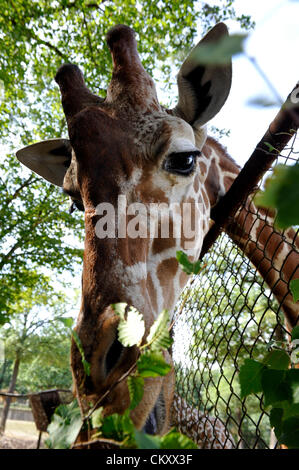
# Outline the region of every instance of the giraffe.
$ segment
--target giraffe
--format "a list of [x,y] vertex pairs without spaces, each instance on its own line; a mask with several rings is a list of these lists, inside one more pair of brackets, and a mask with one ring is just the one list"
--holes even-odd
[[232,449],[236,447],[236,444],[234,439],[220,418],[211,416],[189,405],[182,397],[175,393],[174,396],[172,412],[172,419],[173,425],[177,426],[182,433],[188,436],[197,444],[198,448],[205,449]]
[[[74,64],[65,64],[58,70],[55,79],[60,88],[62,103],[68,127],[69,139],[54,139],[30,145],[17,152],[17,158],[25,165],[51,183],[63,188],[78,209],[84,210],[85,232],[81,305],[76,327],[86,359],[90,364],[90,376],[85,376],[80,354],[73,341],[71,352],[71,367],[78,397],[83,404],[95,403],[107,390],[111,390],[102,403],[105,415],[124,412],[130,402],[126,381],[116,382],[135,363],[138,352],[136,347],[124,348],[117,339],[118,318],[111,307],[113,303],[124,302],[134,307],[143,314],[147,332],[162,308],[171,312],[189,276],[180,270],[176,258],[176,250],[183,249],[195,260],[200,254],[203,238],[209,227],[210,209],[225,192],[240,170],[219,144],[207,136],[206,125],[220,110],[226,101],[231,85],[231,63],[224,66],[204,66],[197,63],[197,51],[201,44],[216,41],[228,34],[227,27],[220,22],[206,34],[185,60],[178,75],[179,98],[175,108],[169,111],[159,104],[153,80],[144,69],[138,54],[134,31],[126,25],[117,25],[108,32],[107,39],[113,62],[112,78],[105,99],[96,96],[86,87],[82,73]],[[128,228],[135,212],[122,214],[118,204],[122,195],[131,207],[145,207],[147,211],[151,204],[173,204],[177,210],[187,204],[189,211],[185,217],[178,218],[174,209],[168,220],[171,234],[163,238],[161,231],[162,219],[156,219],[153,235],[129,237],[127,231],[120,227],[115,238],[110,232],[104,237],[99,236],[99,222],[103,203],[114,208],[116,217]],[[146,378],[143,399],[130,414],[136,428],[148,430],[153,419],[155,433],[165,434],[173,420],[174,374],[173,368],[166,377]],[[197,231],[187,236],[175,237],[175,227],[187,221],[197,223]],[[228,440],[217,423],[210,438],[225,447]],[[231,225],[229,233],[255,262],[249,248],[242,245],[245,235],[240,242]],[[172,365],[171,355],[165,352],[165,359]],[[138,224],[147,226],[143,219],[139,217]],[[275,257],[275,262],[283,264],[281,257]],[[269,277],[268,282],[274,284],[273,279]],[[234,224],[239,227],[237,217]]]
[[[226,229],[227,234],[241,249],[256,268],[272,291],[284,313],[286,327],[288,331],[298,324],[299,318],[299,305],[294,303],[289,288],[289,281],[299,277],[299,238],[297,233],[292,227],[282,232],[274,228],[275,212],[256,207],[251,194],[245,203],[237,212]],[[214,190],[212,206],[216,204],[222,194],[226,193],[239,172],[239,168],[218,142],[208,136],[206,145],[210,147],[204,150],[210,154],[211,167],[205,183],[207,191],[211,191],[211,180],[215,181],[214,173],[211,169],[213,165],[219,164],[220,171],[218,182],[218,189]]]

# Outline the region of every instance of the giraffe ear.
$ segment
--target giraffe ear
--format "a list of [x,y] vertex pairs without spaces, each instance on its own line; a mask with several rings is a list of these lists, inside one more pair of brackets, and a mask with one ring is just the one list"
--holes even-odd
[[17,151],[16,155],[19,161],[27,167],[51,183],[57,186],[62,187],[65,174],[71,161],[71,146],[68,139],[53,139],[36,143],[23,148]]
[[224,65],[207,65],[201,64],[198,57],[200,48],[203,44],[217,42],[223,37],[228,36],[228,29],[224,23],[217,23],[193,49],[182,65],[177,78],[179,93],[179,98],[178,103],[173,113],[179,116],[192,125],[197,127],[203,125],[215,116],[223,106],[228,96],[231,87],[232,67],[231,62]]

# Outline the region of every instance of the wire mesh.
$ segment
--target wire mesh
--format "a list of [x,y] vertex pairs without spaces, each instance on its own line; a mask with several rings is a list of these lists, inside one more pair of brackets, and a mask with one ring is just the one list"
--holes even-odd
[[[238,375],[240,367],[246,358],[262,359],[267,351],[271,340],[287,341],[288,334],[283,313],[283,299],[278,301],[273,292],[279,282],[288,286],[288,281],[294,273],[290,271],[288,279],[284,260],[278,270],[266,249],[257,268],[252,264],[242,250],[227,236],[224,232],[204,258],[206,266],[203,272],[189,281],[183,292],[176,308],[174,332],[173,356],[176,370],[176,402],[178,427],[182,432],[186,432],[203,448],[273,448],[277,446],[275,436],[270,426],[268,413],[263,404],[263,397],[259,394],[242,399]],[[298,161],[298,140],[295,136],[290,145],[284,150],[275,163],[293,164]],[[298,231],[293,230],[291,238],[285,232],[273,231],[269,237],[276,233],[280,235],[283,245],[287,247],[288,254],[298,252],[299,240]],[[270,288],[257,270],[266,258],[270,262],[270,267],[278,273]],[[266,222],[266,226],[272,226],[273,219],[264,209],[251,214],[252,206],[246,205],[247,214]],[[253,223],[247,242],[257,246],[256,234]],[[243,228],[246,226],[243,216]],[[262,242],[267,245],[268,239]],[[241,231],[238,236],[242,237]]]

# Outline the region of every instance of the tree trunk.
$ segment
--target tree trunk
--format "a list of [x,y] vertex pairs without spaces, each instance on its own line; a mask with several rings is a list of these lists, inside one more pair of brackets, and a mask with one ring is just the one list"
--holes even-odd
[[2,387],[2,385],[4,381],[5,373],[9,362],[6,358],[3,363],[1,374],[0,381],[0,390]]
[[[0,435],[4,433],[7,419],[10,406],[12,398],[10,397],[6,397],[4,404],[0,425]],[[8,391],[9,393],[13,393],[15,389],[16,382],[19,370],[20,363],[20,359],[21,358],[17,357],[14,363],[13,372],[10,383]]]

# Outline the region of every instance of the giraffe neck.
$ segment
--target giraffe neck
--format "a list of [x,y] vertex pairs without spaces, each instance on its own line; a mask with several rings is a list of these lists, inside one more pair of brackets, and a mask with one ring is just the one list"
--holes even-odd
[[[290,281],[299,277],[299,239],[295,231],[291,227],[288,231],[280,232],[274,229],[274,214],[256,207],[250,196],[242,207],[238,210],[226,231],[229,236],[246,255],[259,272],[276,298],[284,312],[288,327],[293,327],[298,323],[299,315],[299,305],[294,303],[289,288]],[[205,184],[206,190],[212,206],[216,204],[218,200],[229,188],[239,172],[239,167],[228,155],[222,146],[213,139],[208,138],[205,146],[206,153],[210,153],[210,161],[209,170]]]
[[[185,238],[172,239],[163,242],[159,239],[154,240],[151,247],[147,263],[143,268],[147,273],[147,283],[148,289],[145,297],[150,299],[150,309],[156,317],[164,308],[172,314],[181,292],[190,277],[181,270],[176,259],[176,251],[181,250],[185,251],[193,261],[197,260],[201,250],[203,239],[209,229],[211,208],[227,190],[229,185],[238,174],[239,168],[225,152],[221,145],[212,138],[208,137],[202,151],[198,164],[198,171],[194,179],[193,184],[188,193],[184,195],[183,201],[196,204],[198,210],[196,218],[200,220],[197,227],[197,239],[193,245],[193,249],[188,249]],[[202,142],[202,132],[199,137]],[[145,307],[143,304],[143,312]]]

